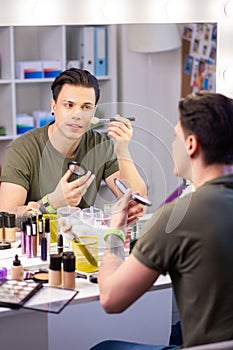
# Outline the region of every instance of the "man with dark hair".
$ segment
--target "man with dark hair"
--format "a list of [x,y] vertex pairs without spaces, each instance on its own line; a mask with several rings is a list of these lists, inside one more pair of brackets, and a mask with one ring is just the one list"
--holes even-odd
[[[111,230],[106,235],[107,248],[102,260],[98,275],[98,281],[100,289],[100,302],[107,313],[120,313],[126,309],[146,292],[155,282],[160,274],[170,273],[180,315],[183,339],[183,347],[187,347],[224,341],[233,340],[233,137],[233,100],[217,93],[201,92],[183,99],[179,103],[180,118],[175,128],[175,138],[173,145],[174,173],[179,176],[189,180],[194,184],[196,191],[165,205],[157,210],[144,227],[142,235],[138,240],[127,260],[123,261],[122,248],[122,231],[126,225],[128,209],[133,207],[130,189],[117,203],[111,219]],[[112,349],[116,350],[135,349],[176,349],[177,345],[163,346],[137,344],[128,342],[110,340],[97,344],[92,350]]]
[[[30,131],[13,141],[6,151],[2,168],[0,192],[0,209],[6,211],[24,205],[31,201],[38,201],[42,212],[55,213],[57,208],[68,205],[72,206],[87,207],[93,205],[102,180],[103,180],[117,197],[114,181],[116,177],[127,179],[130,185],[145,197],[147,192],[145,184],[138,172],[132,160],[128,149],[128,145],[132,137],[132,127],[128,119],[116,116],[114,121],[108,124],[107,136],[92,130],[90,128],[100,93],[97,79],[87,71],[74,68],[70,68],[59,75],[52,84],[51,88],[53,97],[51,101],[51,112],[55,117],[55,121],[42,127]],[[84,166],[89,171],[78,179],[67,166],[70,161],[76,161]]]

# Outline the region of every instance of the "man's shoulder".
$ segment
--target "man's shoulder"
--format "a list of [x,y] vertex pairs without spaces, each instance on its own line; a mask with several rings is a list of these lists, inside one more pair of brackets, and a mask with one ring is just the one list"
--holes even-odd
[[30,144],[31,145],[35,143],[45,143],[48,138],[48,127],[46,124],[45,126],[38,128],[33,129],[23,134],[18,137],[12,142],[10,146],[13,147],[19,147],[22,145],[27,146],[29,142]]

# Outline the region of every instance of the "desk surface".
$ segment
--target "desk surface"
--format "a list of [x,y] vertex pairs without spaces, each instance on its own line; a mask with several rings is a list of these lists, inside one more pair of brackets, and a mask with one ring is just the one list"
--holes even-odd
[[[99,300],[99,289],[98,284],[92,283],[87,279],[77,278],[76,281],[76,290],[78,290],[78,294],[76,296],[70,303],[71,304],[85,303],[87,302]],[[163,276],[161,275],[153,286],[150,290],[152,291],[157,290],[169,288],[171,288],[171,281],[169,276]],[[14,310],[7,308],[0,307],[0,317],[14,315],[16,311],[17,312],[20,310]],[[53,295],[51,293],[51,300],[49,296],[45,301],[47,302],[53,302],[53,298],[52,300]],[[36,299],[37,300],[35,297],[35,305],[40,303],[41,301],[39,298],[37,303]],[[61,290],[61,301],[62,299],[62,288]],[[21,312],[25,309],[20,309]]]
[[[18,255],[22,265],[23,265],[25,270],[30,270],[34,271],[42,267],[44,268],[48,268],[50,262],[46,261],[41,261],[40,257],[32,258],[27,258],[26,255],[22,255],[21,248],[18,248],[20,241],[20,237],[16,237],[18,238],[16,242],[12,244],[12,248],[7,250],[0,251],[0,266],[7,268],[9,275],[14,258],[16,254]],[[76,290],[78,290],[78,294],[76,296],[69,304],[69,305],[99,300],[99,289],[98,284],[90,282],[88,278],[86,279],[80,278],[76,278]],[[160,275],[158,279],[151,289],[152,291],[162,289],[171,288],[171,281],[169,275],[164,276]],[[9,316],[14,314],[19,311],[0,307],[0,317],[7,315]],[[57,252],[57,245],[52,243],[50,253]],[[51,300],[46,299],[46,302],[50,302],[54,300]],[[25,309],[20,309],[21,313]],[[62,301],[62,295],[61,298]],[[41,302],[41,300],[38,301]]]
[[[78,342],[83,350],[91,349],[90,347],[102,340],[108,338],[132,340],[147,343],[159,343],[164,344],[168,342],[171,325],[172,301],[171,282],[170,277],[161,275],[151,289],[151,292],[147,293],[130,308],[121,315],[107,315],[102,309],[99,302],[99,289],[98,284],[92,283],[87,279],[79,278],[76,279],[76,288],[79,292],[76,296],[61,313],[55,314],[24,309],[15,310],[6,308],[0,308],[0,317],[3,318],[1,323],[0,332],[1,344],[7,348],[16,348],[21,346],[26,350],[32,349],[37,350],[43,349],[48,350],[70,348],[75,348]],[[48,267],[48,262],[42,262],[39,257],[28,259],[21,254],[21,249],[17,248],[12,248],[7,254],[0,252],[0,265],[6,267],[9,271],[15,254],[19,254],[20,260],[24,267],[36,270],[43,265],[43,267]],[[90,321],[96,325],[90,335]],[[40,342],[34,342],[38,337],[38,329],[40,329]],[[9,338],[9,328],[14,336]],[[143,329],[143,332],[135,332],[136,329]],[[51,302],[48,298],[42,302]],[[25,340],[25,329],[27,329],[27,336]],[[147,326],[145,331],[145,322],[147,318]],[[156,329],[153,327],[156,323]]]
[[[26,256],[21,254],[21,249],[16,247],[4,252],[5,255],[1,254],[0,264],[8,269],[8,272],[12,265],[13,257],[14,259],[15,254],[18,254],[22,264],[26,268],[33,269],[35,270],[40,267],[48,268],[48,262],[43,262],[39,257],[33,258],[28,259]],[[75,298],[71,302],[71,304],[83,303],[84,302],[94,301],[99,299],[99,289],[98,284],[92,283],[87,279],[80,278],[76,278],[76,288],[79,292]],[[171,288],[171,281],[169,276],[160,275],[158,279],[154,285],[151,289],[152,290]],[[19,311],[0,307],[0,317],[7,314],[8,316]],[[48,302],[52,300],[46,300]]]

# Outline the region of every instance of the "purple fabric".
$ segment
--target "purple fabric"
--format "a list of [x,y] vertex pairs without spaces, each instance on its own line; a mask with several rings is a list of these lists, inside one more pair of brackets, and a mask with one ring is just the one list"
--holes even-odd
[[180,196],[182,192],[185,188],[185,186],[186,185],[182,184],[174,190],[166,199],[164,202],[162,202],[161,206],[167,203],[171,202],[176,198]]

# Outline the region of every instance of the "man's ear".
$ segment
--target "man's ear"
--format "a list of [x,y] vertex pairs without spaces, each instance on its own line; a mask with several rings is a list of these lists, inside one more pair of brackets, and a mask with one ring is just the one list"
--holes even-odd
[[198,139],[197,139],[195,135],[189,135],[186,140],[186,142],[187,152],[190,157],[190,158],[195,156],[197,154],[199,147]]
[[51,114],[53,111],[54,113],[54,107],[56,103],[55,102],[52,98],[50,101]]

